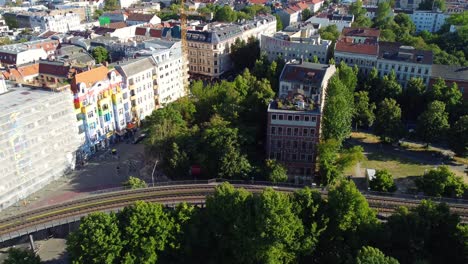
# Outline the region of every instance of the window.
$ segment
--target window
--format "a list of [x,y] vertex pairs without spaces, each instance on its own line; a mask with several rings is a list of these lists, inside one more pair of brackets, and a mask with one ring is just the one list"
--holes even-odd
[[311,122],[316,122],[316,117],[314,116],[315,117],[311,117]]
[[297,121],[301,120],[300,119],[300,117],[296,115],[295,117],[294,115],[294,120]]
[[300,160],[305,160],[305,154],[301,154],[300,156]]
[[315,129],[310,129],[310,134],[311,136],[315,135]]
[[291,135],[291,128],[288,127],[287,130],[287,135]]
[[290,115],[286,116],[288,117],[288,121],[292,121],[293,119],[294,118]]
[[277,142],[277,147],[280,148],[282,147],[282,142],[283,141],[279,140]]
[[272,135],[276,134],[276,127],[271,127],[271,134],[274,134]]
[[278,115],[278,119],[280,120],[283,120],[283,115]]
[[294,136],[298,136],[299,132],[299,129],[298,128],[294,128]]
[[277,132],[278,135],[282,135],[282,127],[278,127],[278,132],[277,130],[278,134]]
[[88,118],[93,118],[94,114],[93,111],[88,112],[88,116],[87,114]]
[[307,146],[307,145],[306,141],[302,141],[302,150],[305,150]]
[[312,160],[312,155],[308,155],[307,158],[307,159],[310,163]]
[[308,134],[308,129],[303,129],[303,136],[307,136]]
[[287,140],[289,141],[286,141],[286,147],[289,148],[290,148],[291,144],[291,141]]
[[310,117],[309,116],[305,116],[304,119],[304,121],[308,122],[310,119]]
[[277,118],[277,117],[274,113],[272,116],[272,120],[276,120]]
[[297,148],[298,146],[298,141],[293,141],[293,148]]

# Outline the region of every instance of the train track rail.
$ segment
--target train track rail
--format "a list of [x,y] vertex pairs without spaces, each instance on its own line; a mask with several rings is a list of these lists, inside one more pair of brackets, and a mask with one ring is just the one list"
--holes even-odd
[[[158,202],[167,205],[174,205],[181,202],[185,202],[193,204],[204,204],[206,197],[214,192],[216,184],[189,184],[185,185],[161,186],[150,188],[118,191],[94,195],[88,197],[41,208],[34,210],[8,218],[0,220],[0,242],[26,234],[32,230],[37,230],[41,228],[47,228],[47,224],[56,221],[61,221],[65,219],[78,218],[93,212],[102,211],[116,211],[139,200],[154,202]],[[401,206],[412,208],[420,204],[420,200],[378,196],[372,195],[365,195],[370,207],[374,208],[378,213],[386,215],[391,214],[397,208]],[[468,204],[449,204],[451,211],[460,215],[463,222],[468,223]],[[254,193],[258,193],[268,186],[241,184],[234,184],[234,186],[243,188]],[[297,190],[297,187],[273,187],[275,190],[289,193]],[[322,190],[321,192],[323,196],[327,196],[327,192]]]

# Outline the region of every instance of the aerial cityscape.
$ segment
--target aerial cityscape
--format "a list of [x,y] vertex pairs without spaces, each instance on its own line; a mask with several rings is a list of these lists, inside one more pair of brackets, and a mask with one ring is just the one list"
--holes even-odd
[[0,0],[0,262],[5,264],[228,263],[459,264],[468,262],[468,0],[85,0]]

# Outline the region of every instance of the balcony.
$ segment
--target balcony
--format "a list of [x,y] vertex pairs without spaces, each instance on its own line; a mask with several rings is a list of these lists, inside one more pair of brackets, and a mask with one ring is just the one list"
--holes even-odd
[[155,73],[153,76],[152,74],[152,79],[155,80],[157,79],[157,75]]
[[130,98],[131,101],[136,101],[137,98],[136,95],[132,95]]
[[129,85],[129,89],[132,90],[136,89],[135,88],[135,84],[131,84],[133,85]]

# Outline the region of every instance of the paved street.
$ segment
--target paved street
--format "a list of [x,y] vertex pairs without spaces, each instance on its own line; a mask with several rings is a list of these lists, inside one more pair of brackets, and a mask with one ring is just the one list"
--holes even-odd
[[32,209],[63,202],[69,200],[83,197],[94,191],[115,187],[120,187],[122,182],[126,180],[129,176],[143,177],[147,180],[148,176],[147,169],[141,169],[144,165],[144,147],[143,143],[135,144],[120,143],[113,148],[117,149],[117,155],[112,155],[109,151],[105,153],[102,152],[95,156],[83,167],[78,167],[76,171],[53,182],[38,192],[32,195],[25,200],[1,212],[0,213],[0,219]]

